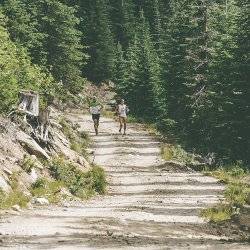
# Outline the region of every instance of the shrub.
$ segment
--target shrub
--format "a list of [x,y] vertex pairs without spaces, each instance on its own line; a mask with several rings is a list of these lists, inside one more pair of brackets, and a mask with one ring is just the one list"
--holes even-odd
[[90,139],[87,133],[83,132],[84,131],[79,132],[75,126],[65,119],[63,117],[60,121],[60,125],[62,126],[62,130],[64,134],[68,139],[70,142],[70,148],[85,157],[87,157],[86,148],[88,147],[90,140]]
[[0,188],[0,209],[8,209],[15,205],[18,205],[23,208],[26,207],[30,199],[28,198],[30,197],[25,196],[22,192],[17,190],[13,190],[13,191],[7,194],[5,194]]
[[234,210],[240,211],[240,208],[247,203],[248,196],[250,192],[250,188],[249,184],[243,182],[243,177],[247,176],[248,172],[243,168],[237,164],[236,165],[228,166],[221,167],[214,171],[206,172],[207,175],[212,176],[220,180],[220,182],[226,183],[227,185],[226,189],[224,193],[226,199],[224,203],[212,208],[206,209],[202,211],[202,216],[204,216],[210,220],[215,222],[220,221],[226,220],[231,218],[233,214],[238,213]]
[[215,207],[202,210],[201,215],[202,216],[208,219],[209,221],[214,222],[219,222],[231,219],[233,212],[231,207],[223,204],[224,205],[219,205]]
[[62,158],[58,158],[53,160],[49,164],[49,168],[53,177],[57,180],[62,182],[69,190],[72,194],[84,199],[88,198],[92,196],[96,193],[103,194],[105,193],[106,183],[106,179],[105,174],[103,169],[97,166],[93,166],[93,168],[87,172],[84,172],[79,169],[73,164],[67,161]]
[[30,173],[31,173],[32,168],[35,168],[36,167],[36,163],[34,159],[33,158],[26,155],[25,155],[20,165],[25,172]]
[[60,201],[62,197],[61,196],[60,192],[63,186],[64,186],[62,182],[58,181],[51,181],[45,178],[39,178],[36,182],[32,184],[31,188],[30,192],[31,191],[32,196],[37,197],[43,197],[47,198],[50,202],[51,203],[56,203]]

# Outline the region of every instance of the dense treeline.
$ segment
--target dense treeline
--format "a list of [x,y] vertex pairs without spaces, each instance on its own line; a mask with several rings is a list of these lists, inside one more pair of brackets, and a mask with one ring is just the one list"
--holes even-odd
[[[6,109],[13,100],[19,87],[33,82],[33,88],[40,89],[51,85],[50,97],[59,85],[73,93],[79,93],[86,78],[97,83],[109,80],[114,81],[118,94],[126,99],[133,115],[154,123],[165,133],[177,135],[185,146],[205,153],[216,152],[221,158],[250,161],[250,122],[249,53],[249,3],[245,0],[76,0],[0,0],[1,10],[1,21],[0,36],[1,40],[0,49],[1,55],[5,53],[6,59],[0,58],[0,87],[5,90],[0,94]],[[21,77],[22,73],[27,75],[31,78]],[[7,70],[9,66],[13,71]]]

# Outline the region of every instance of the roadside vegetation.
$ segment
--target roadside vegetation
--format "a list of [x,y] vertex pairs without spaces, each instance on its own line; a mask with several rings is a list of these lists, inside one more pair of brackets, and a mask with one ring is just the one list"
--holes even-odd
[[250,177],[250,172],[239,165],[232,165],[234,166],[222,167],[214,170],[208,171],[204,171],[205,174],[216,178],[222,183],[226,185],[226,190],[225,188],[224,194],[225,200],[219,204],[212,208],[204,209],[201,213],[202,216],[213,222],[218,222],[228,220],[234,217],[239,215],[244,205],[250,204],[250,182],[249,184]]
[[67,120],[63,117],[62,117],[59,122],[62,127],[62,130],[64,134],[68,139],[70,142],[70,148],[83,156],[87,158],[88,155],[86,149],[89,145],[90,143],[90,139],[88,135],[88,134],[83,131],[78,131],[78,129],[77,125],[74,125],[70,123],[71,122]]
[[49,163],[49,169],[51,172],[52,177],[56,180],[61,182],[65,186],[69,189],[70,193],[82,199],[87,199],[91,197],[96,194],[104,194],[106,187],[106,178],[104,170],[100,166],[93,165],[91,169],[86,172],[84,172],[76,167],[75,165],[67,161],[62,158],[56,158]]
[[181,163],[188,164],[189,164],[196,161],[195,156],[194,154],[189,153],[183,149],[180,145],[173,145],[164,143],[161,147],[161,154],[163,159],[167,161],[175,160]]
[[0,209],[8,209],[15,205],[19,205],[22,208],[26,208],[31,198],[24,194],[19,185],[18,180],[18,173],[16,172],[12,174],[9,179],[11,188],[12,189],[9,193],[5,193],[4,191],[0,189]]
[[250,174],[247,168],[244,168],[241,163],[225,166],[209,166],[206,164],[202,164],[198,169],[196,163],[198,165],[197,156],[184,150],[180,145],[163,144],[161,148],[161,154],[163,159],[167,161],[176,161],[182,164],[186,165],[202,172],[207,176],[211,176],[217,179],[221,183],[226,185],[226,190],[225,188],[224,195],[225,199],[218,204],[213,207],[208,208],[202,210],[201,215],[207,219],[212,222],[219,222],[229,220],[235,216],[239,215],[243,206],[250,203]]
[[52,203],[59,203],[64,197],[66,200],[67,196],[61,193],[61,191],[64,186],[62,182],[53,180],[50,180],[46,178],[40,178],[34,183],[33,183],[30,189],[32,196],[37,198],[42,197],[48,199],[49,202]]

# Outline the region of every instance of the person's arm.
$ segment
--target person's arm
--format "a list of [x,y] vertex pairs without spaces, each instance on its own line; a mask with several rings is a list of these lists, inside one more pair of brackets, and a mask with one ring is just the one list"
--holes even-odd
[[127,105],[126,106],[126,113],[130,113],[128,112],[130,111]]

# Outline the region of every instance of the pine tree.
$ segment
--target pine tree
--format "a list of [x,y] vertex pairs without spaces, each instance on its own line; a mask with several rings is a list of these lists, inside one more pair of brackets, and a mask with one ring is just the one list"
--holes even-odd
[[110,12],[113,30],[114,33],[117,41],[125,48],[127,48],[135,33],[135,26],[136,22],[135,17],[135,7],[133,1],[134,0],[111,0],[110,3]]
[[123,80],[125,80],[126,66],[126,62],[124,56],[124,52],[122,47],[120,43],[118,43],[117,46],[115,56],[115,63],[114,72],[114,76],[112,80],[114,81],[115,85],[116,92],[118,96],[123,96],[126,92],[126,82]]
[[237,0],[236,5],[239,10],[238,15],[236,19],[237,30],[235,38],[236,42],[236,46],[233,52],[234,57],[233,58],[231,74],[230,74],[232,83],[231,87],[230,100],[232,104],[231,108],[228,115],[228,122],[230,123],[231,133],[231,142],[232,148],[231,155],[235,160],[243,159],[249,163],[250,161],[250,136],[249,132],[250,116],[250,106],[249,102],[250,98],[250,90],[249,75],[250,63],[249,56],[250,50],[249,41],[250,37],[249,28],[250,23],[249,12],[249,2],[245,0]]
[[84,34],[86,39],[84,40],[88,49],[88,53],[90,56],[90,60],[89,60],[84,72],[89,79],[96,82],[99,82],[112,79],[113,75],[114,65],[114,52],[115,45],[113,35],[111,31],[111,25],[109,17],[109,10],[108,5],[106,0],[87,0],[81,3],[81,9],[80,11],[82,16],[81,29]]
[[159,114],[162,109],[165,102],[162,99],[162,88],[160,78],[160,70],[159,59],[157,55],[151,39],[148,25],[144,17],[143,12],[141,12],[140,19],[138,26],[137,32],[133,42],[130,46],[128,50],[126,58],[127,58],[126,70],[125,79],[127,92],[126,93],[128,101],[131,107],[131,111],[136,115],[140,117],[140,116],[148,120],[154,120]]
[[75,16],[76,10],[73,8],[54,0],[45,0],[44,5],[43,22],[43,31],[47,36],[46,42],[44,45],[46,49],[47,53],[47,65],[50,66],[50,72],[52,73],[56,80],[61,81],[64,85],[67,88],[74,93],[78,93],[81,89],[83,84],[83,80],[81,76],[81,67],[84,62],[85,55],[82,51],[83,47],[81,44],[81,32],[77,30],[77,26],[79,23],[79,19]]

